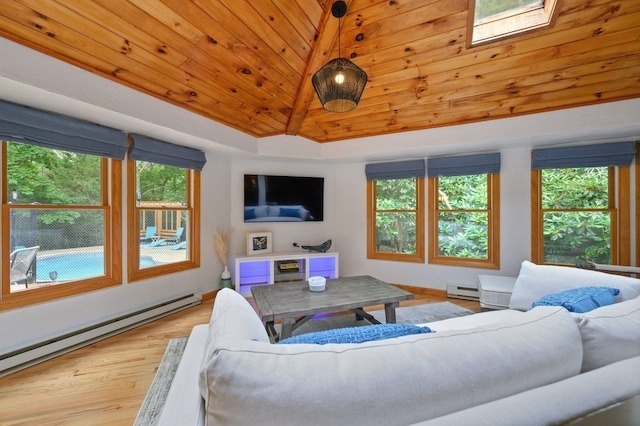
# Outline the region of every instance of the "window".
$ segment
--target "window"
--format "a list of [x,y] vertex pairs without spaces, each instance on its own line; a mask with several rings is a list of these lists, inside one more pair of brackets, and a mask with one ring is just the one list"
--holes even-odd
[[428,160],[429,191],[429,263],[488,268],[499,268],[499,182],[500,154],[482,154],[480,155],[434,158]]
[[609,264],[629,264],[630,258],[629,214],[630,188],[630,167],[635,151],[634,143],[610,143],[585,146],[534,150],[532,162],[532,234],[532,260],[537,263],[574,265],[582,261]]
[[371,259],[391,260],[413,262],[424,262],[424,220],[423,205],[424,183],[424,160],[413,160],[403,162],[370,164],[366,166],[367,182],[367,255]]
[[128,167],[129,180],[128,191],[129,216],[128,221],[128,249],[130,254],[128,266],[129,281],[133,281],[171,273],[199,266],[200,258],[199,238],[200,232],[200,171],[204,164],[204,154],[198,151],[133,134]]
[[550,25],[554,18],[558,0],[476,0],[469,3],[473,6],[471,32],[471,44],[475,45],[511,36]]
[[120,284],[122,280],[120,249],[121,244],[120,187],[113,183],[121,181],[121,162],[126,150],[126,139],[124,133],[69,118],[12,104],[0,102],[0,140],[5,139],[2,143],[2,273],[2,294],[0,309],[9,309]]

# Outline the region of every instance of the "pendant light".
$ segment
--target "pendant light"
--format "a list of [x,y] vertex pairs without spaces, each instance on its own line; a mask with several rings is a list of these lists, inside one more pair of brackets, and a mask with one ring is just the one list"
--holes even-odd
[[345,112],[350,111],[356,108],[366,85],[368,78],[367,73],[349,60],[345,58],[340,58],[340,18],[346,15],[347,7],[345,1],[335,1],[332,6],[332,15],[339,19],[339,29],[338,40],[339,44],[338,53],[339,57],[330,61],[314,74],[312,78],[312,83],[317,95],[325,110],[332,112]]

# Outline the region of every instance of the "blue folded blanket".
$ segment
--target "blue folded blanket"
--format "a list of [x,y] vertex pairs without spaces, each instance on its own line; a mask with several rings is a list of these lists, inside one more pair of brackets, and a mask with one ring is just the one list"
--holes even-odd
[[313,332],[302,334],[288,338],[277,343],[282,344],[309,343],[313,344],[346,343],[359,343],[378,340],[387,339],[408,335],[424,333],[430,333],[433,331],[428,327],[422,327],[410,324],[379,324],[367,326],[342,328],[323,331]]

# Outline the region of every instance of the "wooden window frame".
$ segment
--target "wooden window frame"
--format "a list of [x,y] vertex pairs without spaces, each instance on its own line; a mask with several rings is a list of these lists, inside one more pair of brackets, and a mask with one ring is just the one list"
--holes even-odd
[[429,217],[428,221],[429,231],[429,251],[428,262],[431,264],[439,264],[452,266],[471,267],[493,269],[500,269],[500,177],[498,173],[486,173],[487,179],[487,200],[488,204],[486,210],[471,210],[476,211],[488,212],[488,229],[487,234],[488,242],[487,259],[474,259],[445,256],[439,255],[439,229],[438,225],[439,209],[439,177],[428,178],[429,206]]
[[[102,158],[101,163],[102,167],[101,176],[102,183],[101,205],[97,206],[57,205],[37,205],[13,206],[8,204],[9,192],[6,181],[7,171],[7,153],[6,142],[2,141],[2,173],[4,184],[2,190],[2,252],[2,298],[0,302],[0,311],[22,307],[84,293],[122,284],[122,254],[120,248],[122,244],[122,160]],[[104,234],[105,276],[93,278],[46,287],[36,288],[25,291],[11,293],[9,280],[10,268],[9,264],[10,242],[10,208],[25,209],[73,209],[80,210],[84,209],[103,210],[106,218]]]
[[[609,198],[607,211],[611,212],[611,264],[618,265],[629,265],[631,257],[630,252],[631,243],[630,236],[630,166],[609,167]],[[532,262],[539,264],[555,264],[543,262],[544,253],[543,219],[542,198],[542,170],[531,170],[531,254]],[[581,211],[590,209],[571,209],[570,211]]]
[[424,178],[414,178],[416,181],[416,227],[415,231],[416,235],[416,254],[411,254],[380,252],[376,250],[376,236],[377,232],[376,221],[377,206],[376,185],[376,181],[367,181],[367,259],[409,262],[424,263],[425,258],[424,214]]
[[136,160],[127,159],[127,204],[128,208],[127,223],[128,281],[133,282],[200,267],[200,226],[201,172],[193,169],[185,169],[187,174],[186,186],[187,196],[186,206],[179,208],[174,207],[162,208],[154,208],[154,210],[183,210],[189,212],[190,220],[186,229],[189,258],[184,261],[140,269],[139,265],[140,253],[140,238],[139,231],[140,227],[139,214],[140,209],[137,205],[136,192],[136,176],[137,172]]

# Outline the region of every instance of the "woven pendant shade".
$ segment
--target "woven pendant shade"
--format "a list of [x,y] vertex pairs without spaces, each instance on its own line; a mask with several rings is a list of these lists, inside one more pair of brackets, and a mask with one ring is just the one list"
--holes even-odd
[[343,58],[337,58],[330,61],[313,75],[312,82],[315,90],[325,110],[333,112],[346,112],[355,109],[360,99],[368,80],[368,75],[363,70],[347,59]]
[[[331,112],[345,112],[350,111],[356,108],[366,85],[368,78],[367,73],[349,60],[344,58],[339,57],[330,61],[314,74],[312,78],[312,83],[318,97],[324,109]],[[336,0],[332,5],[331,12],[334,17],[339,19],[346,15],[347,10],[347,6],[345,2],[341,0]],[[339,25],[338,38],[338,56],[340,56],[340,21],[338,21]]]

